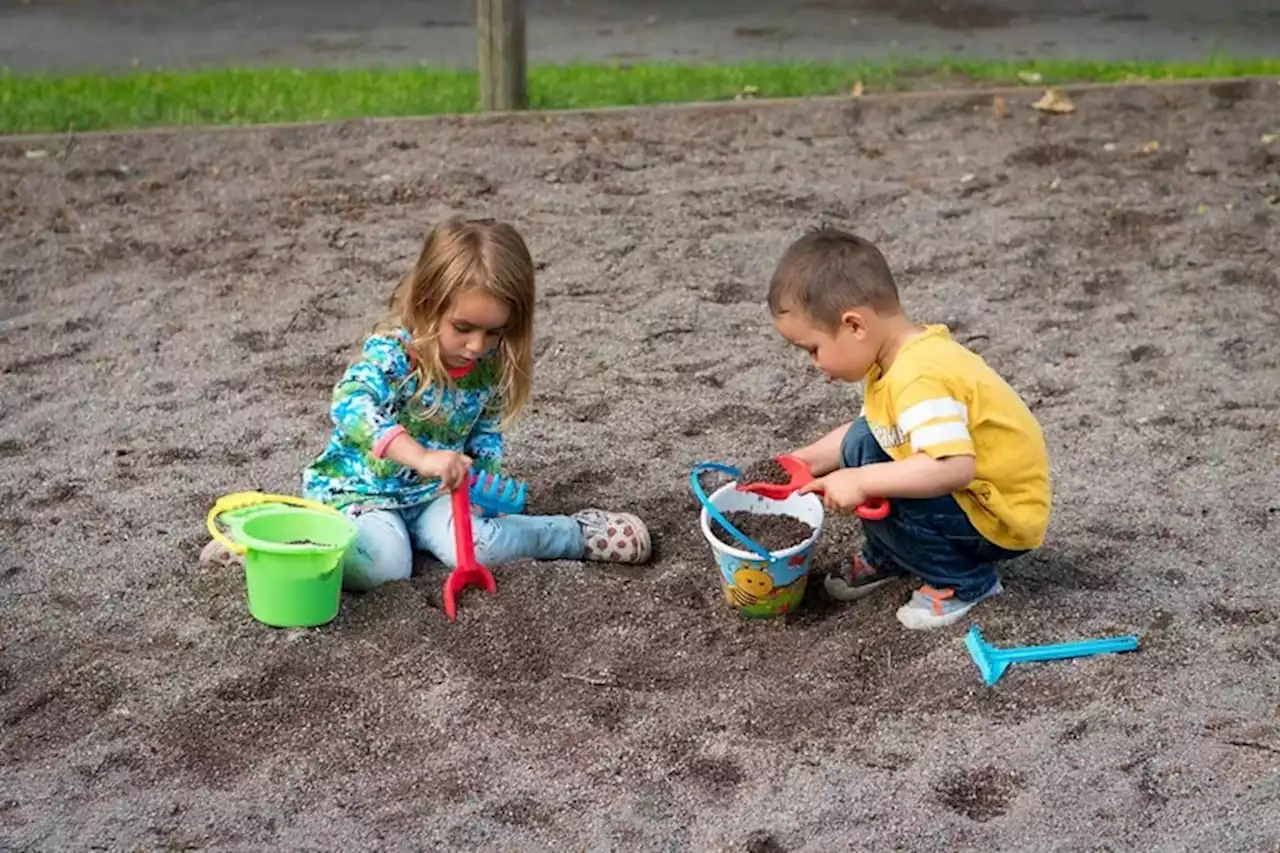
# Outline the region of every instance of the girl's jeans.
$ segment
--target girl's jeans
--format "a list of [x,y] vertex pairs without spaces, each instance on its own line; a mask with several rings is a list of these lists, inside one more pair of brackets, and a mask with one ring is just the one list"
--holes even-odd
[[[954,588],[957,600],[968,601],[981,597],[998,579],[996,564],[1024,553],[1005,549],[990,542],[977,531],[954,498],[950,494],[928,499],[892,499],[890,516],[880,521],[862,521],[866,542],[862,557],[868,565],[886,572],[907,571],[936,589]],[[842,444],[842,466],[848,468],[893,461],[877,442],[865,418],[858,418],[847,432]]]
[[[348,590],[367,591],[387,582],[408,579],[411,575],[414,550],[428,551],[451,569],[456,563],[451,498],[447,493],[425,504],[407,509],[370,509],[352,513],[358,536],[344,559],[343,584]],[[472,516],[476,560],[490,568],[519,558],[581,560],[585,549],[582,530],[577,520],[567,516],[503,516],[496,519]]]

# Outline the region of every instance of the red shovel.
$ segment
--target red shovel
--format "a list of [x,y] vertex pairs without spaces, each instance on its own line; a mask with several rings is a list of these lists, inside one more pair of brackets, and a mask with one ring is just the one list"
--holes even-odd
[[469,489],[465,483],[453,490],[451,494],[456,556],[456,565],[444,581],[443,598],[445,613],[451,621],[456,619],[456,596],[468,587],[481,587],[490,593],[496,593],[496,582],[487,568],[477,562],[475,557]]
[[[785,483],[757,483],[739,484],[736,489],[774,500],[784,500],[797,490],[815,479],[809,466],[797,457],[789,454],[776,456],[777,461],[792,479]],[[857,515],[864,520],[878,521],[888,517],[890,510],[889,502],[883,498],[874,498],[856,508]]]

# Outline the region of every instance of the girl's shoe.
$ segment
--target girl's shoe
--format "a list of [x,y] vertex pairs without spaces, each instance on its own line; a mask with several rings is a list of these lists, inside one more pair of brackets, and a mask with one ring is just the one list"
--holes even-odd
[[636,564],[645,563],[650,559],[652,550],[650,536],[646,526],[640,518],[632,514],[611,512],[598,509],[583,509],[572,516],[582,528],[585,548],[584,557],[588,560]]

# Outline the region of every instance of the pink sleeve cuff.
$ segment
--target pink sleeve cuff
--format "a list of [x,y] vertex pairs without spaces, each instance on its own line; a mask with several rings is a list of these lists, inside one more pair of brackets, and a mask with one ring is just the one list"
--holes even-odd
[[400,435],[405,433],[406,429],[400,425],[396,425],[386,432],[373,445],[372,452],[375,458],[381,459],[385,457],[386,450],[392,441]]

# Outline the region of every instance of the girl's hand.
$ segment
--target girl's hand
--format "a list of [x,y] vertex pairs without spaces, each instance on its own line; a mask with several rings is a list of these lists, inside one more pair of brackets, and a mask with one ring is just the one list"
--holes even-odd
[[465,455],[454,451],[429,450],[424,452],[418,464],[414,466],[415,470],[424,477],[440,479],[443,490],[451,491],[461,486],[466,485],[473,459]]
[[829,509],[853,512],[872,497],[861,484],[860,471],[855,468],[845,468],[815,479],[798,490],[801,495],[815,492],[822,493],[824,505]]

